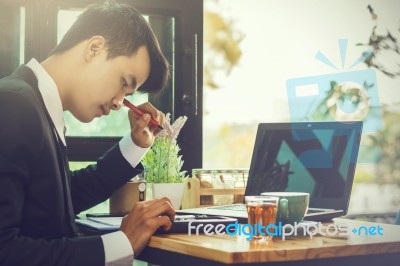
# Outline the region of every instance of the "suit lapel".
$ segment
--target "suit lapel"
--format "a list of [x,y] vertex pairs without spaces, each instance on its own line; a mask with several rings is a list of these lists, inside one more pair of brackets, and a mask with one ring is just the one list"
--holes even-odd
[[38,87],[38,81],[35,75],[31,69],[25,65],[21,65],[11,76],[19,77],[23,79],[32,87],[42,106],[43,112],[45,113],[50,126],[52,127],[53,137],[54,142],[55,140],[55,146],[57,149],[57,153],[59,165],[61,179],[63,187],[64,197],[64,201],[65,207],[68,213],[70,229],[73,235],[76,235],[77,230],[74,216],[75,218],[71,196],[71,183],[68,164],[66,148],[58,135],[57,131],[53,122],[46,108],[41,94]]
[[66,201],[66,207],[68,211],[71,228],[75,236],[77,232],[77,230],[75,220],[75,214],[74,214],[72,201],[71,194],[71,183],[69,167],[67,157],[67,149],[64,145],[59,137],[55,128],[54,126],[53,129],[53,134],[55,137],[58,145],[57,146],[58,151],[57,152],[60,166],[60,170],[64,172],[60,174],[63,176],[63,188]]

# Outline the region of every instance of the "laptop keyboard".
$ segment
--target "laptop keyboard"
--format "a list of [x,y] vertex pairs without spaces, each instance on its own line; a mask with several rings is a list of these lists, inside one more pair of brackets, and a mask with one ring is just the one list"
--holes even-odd
[[308,208],[307,214],[317,213],[321,212],[321,210],[309,209]]
[[244,204],[232,204],[234,205],[230,205],[214,206],[209,208],[221,210],[240,211],[246,211],[246,208]]
[[[222,210],[237,211],[246,211],[246,208],[244,204],[234,204],[230,205],[226,205],[216,206],[209,207],[212,209]],[[320,211],[322,210],[314,209],[308,209],[307,214],[318,213],[322,212]]]

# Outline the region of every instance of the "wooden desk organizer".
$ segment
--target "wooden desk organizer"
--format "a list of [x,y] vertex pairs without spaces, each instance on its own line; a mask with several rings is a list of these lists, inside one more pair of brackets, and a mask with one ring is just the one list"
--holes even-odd
[[218,195],[234,195],[234,203],[243,203],[243,199],[245,188],[220,189],[208,188],[201,188],[200,184],[200,180],[197,178],[184,178],[184,185],[185,185],[183,198],[182,203],[182,209],[195,208],[209,206],[212,204],[201,204],[201,198],[203,197]]

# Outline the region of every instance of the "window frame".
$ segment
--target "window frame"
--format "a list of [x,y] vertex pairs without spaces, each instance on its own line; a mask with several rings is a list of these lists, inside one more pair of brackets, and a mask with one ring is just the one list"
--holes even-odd
[[[202,164],[202,96],[203,62],[202,58],[203,48],[203,0],[134,0],[128,1],[119,1],[135,6],[141,13],[174,16],[176,28],[175,39],[175,53],[174,57],[175,67],[175,73],[173,79],[175,89],[170,92],[163,93],[154,97],[150,96],[149,101],[163,112],[170,112],[173,120],[180,116],[187,116],[188,120],[178,139],[184,161],[183,169],[190,173],[193,168],[200,168]],[[82,0],[60,0],[26,1],[0,0],[0,3],[25,6],[26,10],[25,41],[25,62],[31,58],[35,58],[40,62],[44,60],[57,42],[57,13],[60,8],[83,8],[94,1]],[[122,137],[77,137],[67,136],[69,161],[92,161],[103,155],[106,150],[119,141]]]

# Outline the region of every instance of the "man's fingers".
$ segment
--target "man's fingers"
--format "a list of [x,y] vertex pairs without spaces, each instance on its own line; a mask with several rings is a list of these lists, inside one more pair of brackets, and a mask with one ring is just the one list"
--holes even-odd
[[156,136],[160,131],[160,129],[156,126],[151,123],[151,118],[150,114],[146,113],[141,116],[136,115],[132,115],[136,121],[134,126],[135,127],[131,128],[140,134],[148,134],[150,137],[150,133],[154,136]]
[[164,230],[169,230],[172,226],[175,216],[175,211],[167,198],[157,199],[136,203],[129,214],[123,217],[120,229],[127,235],[136,256],[139,254],[148,243],[150,238],[160,227]]
[[139,202],[134,205],[132,209],[132,211],[136,212],[137,211],[144,211],[143,215],[147,218],[157,217],[162,215],[166,215],[173,221],[175,217],[175,210],[174,210],[170,201],[168,198],[165,197],[161,199],[155,199],[147,201]]
[[136,120],[140,118],[140,116],[133,111],[132,110],[128,110],[128,115],[129,119],[134,119]]
[[138,119],[136,125],[140,127],[139,128],[143,129],[149,126],[150,121],[151,117],[150,114],[146,113],[144,114],[140,117]]
[[146,206],[152,211],[149,211],[148,215],[151,217],[156,217],[162,215],[166,215],[169,217],[171,221],[174,221],[175,215],[175,210],[174,210],[170,201],[168,198],[164,197],[164,198],[157,200]]
[[138,106],[138,108],[142,110],[145,113],[147,113],[151,115],[154,119],[158,121],[159,117],[158,118],[159,112],[149,101]]
[[161,124],[162,122],[162,112],[158,111],[151,103],[147,102],[145,103],[138,106],[138,107],[144,114],[143,116],[137,114],[131,110],[128,111],[129,118],[131,119],[140,120],[140,118],[147,114],[150,116],[149,121],[151,117],[152,118]]
[[169,217],[165,215],[157,217],[156,218],[158,224],[158,228],[161,227],[162,227],[164,231],[169,231],[167,230],[171,229],[172,225],[172,221],[171,221],[170,217]]

